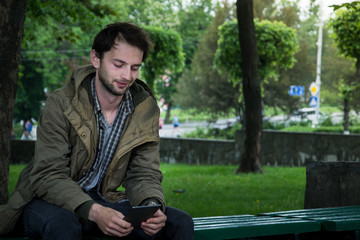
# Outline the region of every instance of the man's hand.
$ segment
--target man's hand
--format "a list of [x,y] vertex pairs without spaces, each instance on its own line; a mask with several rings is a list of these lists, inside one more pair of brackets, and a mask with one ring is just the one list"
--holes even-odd
[[96,223],[103,233],[110,236],[123,237],[129,235],[133,229],[130,223],[123,220],[124,216],[122,213],[110,208],[105,207],[99,204],[94,203],[90,209],[88,219]]
[[165,223],[167,219],[166,215],[160,210],[158,210],[154,215],[154,216],[146,221],[141,223],[141,227],[144,231],[146,234],[151,236],[154,235],[160,231],[165,225]]

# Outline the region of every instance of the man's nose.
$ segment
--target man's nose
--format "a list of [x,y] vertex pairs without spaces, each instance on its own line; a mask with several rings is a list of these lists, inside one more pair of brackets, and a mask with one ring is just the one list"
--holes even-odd
[[121,73],[122,74],[121,76],[122,78],[127,80],[131,80],[131,71],[130,67],[125,67]]

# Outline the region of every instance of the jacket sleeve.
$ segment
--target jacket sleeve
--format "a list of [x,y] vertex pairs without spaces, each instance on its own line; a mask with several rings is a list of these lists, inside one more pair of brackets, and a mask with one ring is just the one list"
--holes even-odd
[[40,116],[37,131],[37,141],[35,149],[34,165],[30,175],[30,183],[36,196],[48,202],[73,212],[79,206],[83,203],[91,199],[71,177],[70,168],[70,156],[72,149],[70,141],[70,132],[71,126],[63,113],[64,100],[68,102],[55,94],[55,96],[50,96]]
[[137,148],[133,149],[129,165],[125,180],[123,184],[126,190],[126,196],[129,200],[132,205],[140,205],[145,199],[152,198],[158,200],[161,204],[164,210],[166,205],[161,184],[163,177],[161,172],[159,169],[160,162],[159,151],[159,141],[149,142],[141,145]]

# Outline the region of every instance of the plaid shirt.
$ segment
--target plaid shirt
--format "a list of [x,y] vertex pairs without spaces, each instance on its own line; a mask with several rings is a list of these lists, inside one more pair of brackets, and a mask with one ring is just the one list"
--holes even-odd
[[[93,79],[91,83],[91,87],[92,95],[95,100],[94,110],[97,118],[98,139],[97,150],[93,163],[91,167],[87,172],[85,176],[78,181],[78,184],[86,191],[96,191],[99,196],[102,197],[100,190],[101,183],[104,177],[111,160],[119,142],[121,133],[127,116],[133,112],[134,108],[131,95],[129,91],[125,92],[123,99],[118,109],[118,112],[112,125],[113,126],[108,126],[106,122],[105,118],[102,112],[101,107],[98,100]],[[107,128],[111,128],[109,134],[105,133]]]

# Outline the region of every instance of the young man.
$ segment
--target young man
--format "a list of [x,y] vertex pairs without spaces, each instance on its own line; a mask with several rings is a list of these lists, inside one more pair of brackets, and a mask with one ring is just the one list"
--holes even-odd
[[[20,219],[27,235],[34,238],[51,239],[81,239],[83,234],[97,234],[101,232],[110,236],[132,239],[193,239],[193,222],[189,215],[177,209],[165,206],[165,201],[161,184],[162,175],[159,169],[159,110],[151,92],[147,86],[137,78],[140,66],[148,54],[150,42],[142,29],[130,23],[115,23],[109,25],[95,36],[91,54],[91,66],[81,67],[74,72],[70,82],[49,97],[39,119],[36,148],[34,158],[23,171],[19,178],[18,184],[7,205],[0,206],[0,233],[9,232]],[[149,219],[141,224],[141,228],[136,228],[123,219],[131,206],[161,204],[161,208]],[[125,187],[125,192],[116,190],[121,186]]]

